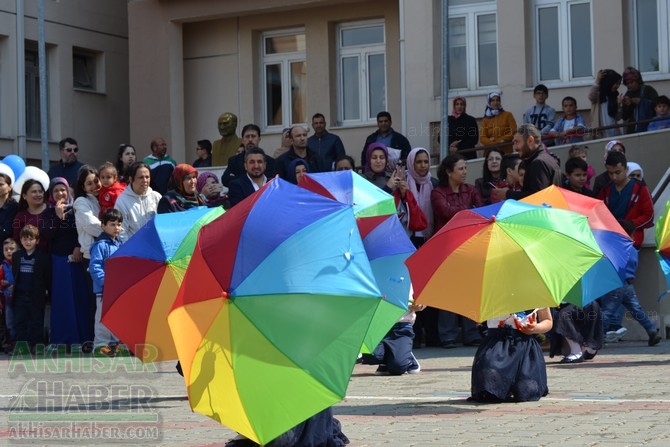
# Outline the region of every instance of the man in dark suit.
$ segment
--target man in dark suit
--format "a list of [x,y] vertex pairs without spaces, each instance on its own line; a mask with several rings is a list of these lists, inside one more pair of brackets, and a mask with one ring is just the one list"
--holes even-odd
[[267,178],[265,174],[266,166],[265,154],[263,150],[257,147],[253,147],[246,150],[244,157],[244,169],[246,174],[237,177],[230,181],[228,195],[231,207],[235,205],[259,189],[267,183]]
[[[245,147],[245,151],[229,158],[227,166],[221,178],[221,182],[224,186],[229,187],[232,180],[240,176],[244,176],[245,172],[245,152],[252,147],[259,147],[261,136],[260,128],[255,124],[246,124],[242,130],[242,142]],[[265,173],[269,178],[273,178],[275,174],[275,159],[265,154],[265,165],[266,163]]]

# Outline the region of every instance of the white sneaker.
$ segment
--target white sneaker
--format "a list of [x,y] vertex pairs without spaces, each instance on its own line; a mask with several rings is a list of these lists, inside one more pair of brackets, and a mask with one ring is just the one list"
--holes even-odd
[[407,374],[416,374],[420,372],[421,368],[419,363],[413,353],[410,353],[414,362],[412,364],[407,371]]
[[626,333],[627,333],[627,329],[624,327],[622,327],[615,331],[615,332],[618,338],[617,342],[618,340],[619,342]]

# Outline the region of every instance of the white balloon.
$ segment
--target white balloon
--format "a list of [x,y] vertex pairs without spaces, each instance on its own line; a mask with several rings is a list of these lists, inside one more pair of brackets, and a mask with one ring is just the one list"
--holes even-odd
[[1,162],[0,163],[0,172],[1,174],[5,174],[10,178],[11,184],[12,186],[15,182],[15,176],[13,171],[10,166]]
[[15,193],[20,195],[23,185],[26,181],[30,179],[37,180],[43,187],[45,192],[47,191],[49,186],[50,180],[48,174],[43,170],[33,166],[26,166],[25,170],[19,177],[13,185],[13,189]]

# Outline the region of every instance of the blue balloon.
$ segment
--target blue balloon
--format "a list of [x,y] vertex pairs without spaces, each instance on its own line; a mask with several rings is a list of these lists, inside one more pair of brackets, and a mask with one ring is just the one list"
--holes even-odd
[[25,161],[19,156],[14,154],[10,154],[2,159],[2,163],[8,165],[12,170],[16,179],[18,179],[24,171],[26,166]]

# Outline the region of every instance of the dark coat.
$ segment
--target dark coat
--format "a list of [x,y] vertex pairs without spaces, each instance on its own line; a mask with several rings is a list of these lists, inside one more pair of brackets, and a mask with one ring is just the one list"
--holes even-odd
[[[411,146],[407,138],[403,135],[395,131],[391,128],[390,130],[392,135],[390,147],[401,150],[400,159],[405,161],[411,150]],[[379,129],[368,136],[365,142],[363,150],[361,156],[361,166],[365,165],[367,147],[372,143],[376,142],[379,134]]]
[[254,186],[252,182],[246,174],[237,178],[235,178],[230,182],[228,194],[229,201],[231,207],[234,206],[241,201],[255,192]]
[[[224,186],[229,187],[232,180],[238,177],[245,176],[246,172],[244,166],[244,153],[238,154],[229,158],[227,167],[221,178],[221,182]],[[272,157],[266,154],[265,157],[266,167],[265,174],[268,179],[273,178],[276,174],[276,160]]]

